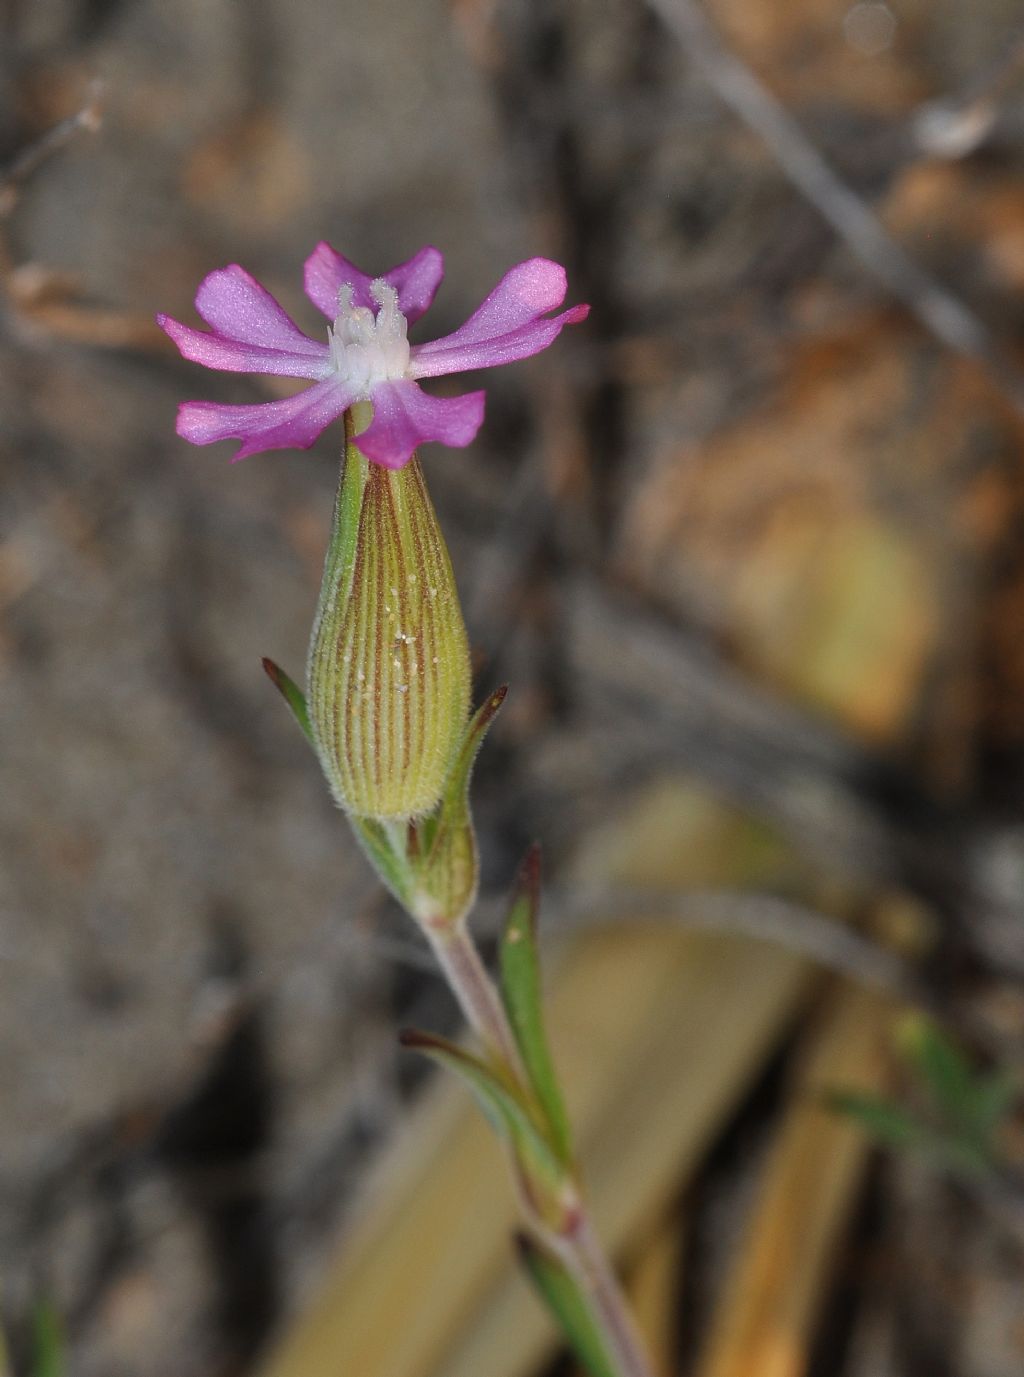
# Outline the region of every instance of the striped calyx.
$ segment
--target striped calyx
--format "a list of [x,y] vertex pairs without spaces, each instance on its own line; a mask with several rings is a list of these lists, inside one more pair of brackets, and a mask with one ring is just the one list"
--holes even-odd
[[402,469],[389,469],[367,461],[352,442],[349,433],[308,662],[308,710],[315,746],[336,802],[348,813],[381,820],[420,817],[436,806],[467,726],[470,685],[468,642],[450,559],[416,456]]

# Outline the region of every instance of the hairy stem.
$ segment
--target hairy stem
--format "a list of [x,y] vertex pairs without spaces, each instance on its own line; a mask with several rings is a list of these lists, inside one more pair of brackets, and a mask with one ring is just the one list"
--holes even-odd
[[[554,1233],[536,1220],[530,1221],[552,1251],[559,1255],[588,1301],[620,1377],[654,1377],[637,1332],[630,1309],[591,1220],[585,1202],[580,1202],[573,1228],[566,1234]],[[443,973],[467,1021],[488,1051],[522,1081],[524,1073],[515,1040],[500,998],[464,922],[449,928],[432,929],[423,925]]]
[[652,1371],[635,1324],[631,1309],[625,1297],[585,1205],[580,1210],[577,1224],[569,1238],[558,1242],[560,1255],[589,1301],[598,1320],[608,1348],[621,1377],[652,1377]]
[[436,928],[425,924],[425,932],[448,984],[458,1002],[466,1020],[488,1050],[500,1063],[513,1069],[518,1080],[522,1075],[519,1053],[502,1004],[465,924],[460,923],[450,927]]

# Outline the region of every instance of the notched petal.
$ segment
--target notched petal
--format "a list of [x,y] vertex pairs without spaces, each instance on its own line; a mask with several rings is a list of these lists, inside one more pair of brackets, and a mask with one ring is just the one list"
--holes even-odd
[[458,340],[459,332],[428,344],[413,346],[410,353],[410,373],[413,378],[435,377],[475,369],[502,365],[532,356],[550,346],[565,326],[587,319],[590,309],[589,305],[577,305],[556,316],[531,320],[504,334],[473,341]]
[[157,323],[174,342],[183,358],[210,368],[225,371],[316,379],[323,378],[330,368],[329,350],[326,345],[318,345],[315,351],[297,352],[293,350],[246,343],[217,333],[194,329],[168,316],[157,315]]
[[250,405],[232,405],[201,401],[185,402],[178,408],[177,434],[194,444],[203,445],[226,439],[239,439],[243,444],[232,458],[234,462],[259,452],[283,448],[308,449],[328,424],[340,416],[353,399],[333,378],[313,385],[293,397],[274,402]]
[[373,279],[338,252],[327,241],[321,241],[306,261],[304,267],[304,290],[311,301],[329,320],[334,321],[338,314],[338,295],[341,288],[347,285],[352,287],[352,305],[373,309],[375,304],[370,292]]
[[433,246],[425,246],[404,263],[383,274],[384,280],[396,289],[398,296],[398,307],[410,323],[419,319],[431,305],[444,274],[444,262],[442,253]]
[[231,264],[208,275],[201,283],[195,299],[196,311],[211,329],[230,340],[297,353],[320,354],[324,346],[303,333],[269,292],[239,264]]
[[410,323],[420,318],[432,302],[444,273],[443,255],[434,246],[425,246],[405,262],[373,278],[364,272],[325,241],[321,241],[306,262],[304,270],[305,290],[310,299],[327,318],[333,321],[338,314],[338,293],[344,286],[352,287],[352,304],[376,310],[377,303],[371,290],[373,281],[381,278],[396,289],[399,308]]
[[464,447],[473,440],[483,422],[485,395],[481,390],[453,398],[436,398],[425,393],[412,380],[378,385],[372,395],[374,414],[370,426],[355,438],[355,444],[368,459],[389,468],[399,468],[405,465],[421,443],[435,441],[454,447]]
[[566,292],[566,272],[560,265],[544,258],[535,258],[520,264],[510,270],[463,326],[446,337],[412,347],[412,377],[437,376],[470,369],[504,364],[536,353],[550,345],[564,326],[585,319],[590,307],[584,305],[572,307],[553,318],[546,315],[563,303]]

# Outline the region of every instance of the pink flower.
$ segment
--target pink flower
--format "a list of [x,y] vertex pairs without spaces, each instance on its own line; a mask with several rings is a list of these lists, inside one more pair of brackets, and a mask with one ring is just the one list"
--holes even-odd
[[367,458],[388,468],[403,468],[419,444],[430,440],[461,448],[473,440],[483,420],[484,392],[478,391],[451,398],[436,398],[420,389],[421,379],[507,363],[537,353],[552,343],[564,325],[584,320],[590,308],[582,304],[552,316],[547,314],[562,304],[566,291],[565,269],[550,260],[535,258],[511,268],[472,316],[455,332],[432,342],[409,345],[406,328],[428,309],[443,275],[443,256],[430,246],[373,280],[325,243],[320,243],[305,264],[304,283],[307,296],[330,321],[325,343],[304,335],[269,293],[238,264],[214,271],[201,282],[194,305],[210,330],[196,330],[162,314],[157,320],[186,358],[215,369],[310,379],[311,386],[284,400],[243,406],[200,401],[184,402],[178,410],[177,434],[197,445],[235,437],[243,442],[233,459],[276,448],[308,448],[326,426],[357,401],[373,402],[373,419],[356,441]]

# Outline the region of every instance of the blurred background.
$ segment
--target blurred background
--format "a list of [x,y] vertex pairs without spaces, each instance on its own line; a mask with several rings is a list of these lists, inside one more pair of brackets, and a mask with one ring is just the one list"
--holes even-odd
[[554,1018],[599,1217],[625,1268],[663,1371],[705,1377],[1009,1377],[1024,1370],[1024,1148],[1015,1089],[1024,1036],[1024,469],[1024,31],[1012,0],[449,0],[249,0],[8,0],[0,12],[0,668],[4,789],[0,795],[0,1303],[11,1377],[533,1377],[572,1370],[513,1273],[500,1157],[469,1112],[394,1048],[400,1022],[454,1031],[457,1018],[413,934],[377,889],[258,660],[301,672],[337,478],[336,438],[236,466],[175,438],[175,403],[187,396],[258,402],[275,384],[184,365],[151,322],[158,309],[188,320],[196,284],[214,266],[241,261],[314,333],[322,323],[301,294],[301,262],[321,237],[373,272],[436,243],[449,273],[419,338],[455,329],[512,263],[543,253],[568,265],[571,300],[594,308],[542,358],[487,375],[488,420],[471,450],[423,456],[463,593],[481,693],[507,679],[513,689],[477,772],[486,940],[524,845],[544,840]]

